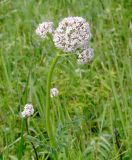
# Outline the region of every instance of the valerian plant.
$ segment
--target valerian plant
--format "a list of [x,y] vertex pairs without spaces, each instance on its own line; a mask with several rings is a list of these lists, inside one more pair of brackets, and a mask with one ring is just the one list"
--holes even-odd
[[[77,62],[80,64],[85,64],[89,62],[93,57],[94,53],[92,48],[90,48],[89,43],[92,36],[90,29],[89,23],[83,18],[81,17],[68,17],[66,18],[65,18],[61,21],[56,29],[54,29],[53,24],[53,22],[44,22],[38,25],[37,30],[36,28],[36,33],[40,38],[44,39],[48,37],[50,35],[53,41],[56,48],[60,50],[60,52],[56,54],[50,66],[49,73],[47,78],[46,97],[46,116],[45,114],[46,120],[46,128],[50,143],[51,147],[56,147],[56,138],[54,133],[53,132],[53,127],[51,122],[50,105],[50,98],[58,96],[59,92],[57,88],[51,88],[51,83],[53,72],[55,68],[55,66],[58,61],[60,57],[63,57],[63,54],[70,55],[70,54],[74,54],[78,57]],[[32,107],[28,105],[28,109],[26,106],[23,112],[21,113],[22,117],[26,118],[30,117],[33,113],[34,111]],[[28,127],[27,125],[27,129],[28,131]],[[34,151],[36,152],[35,148]],[[37,158],[37,153],[36,156]]]
[[53,40],[54,44],[56,48],[57,48],[62,52],[60,52],[57,54],[55,56],[50,66],[49,73],[47,80],[46,99],[46,127],[47,131],[50,141],[51,146],[56,146],[56,138],[55,138],[53,133],[52,126],[50,119],[50,98],[58,95],[58,91],[56,88],[52,89],[51,90],[51,85],[52,75],[55,68],[55,66],[60,57],[64,54],[62,53],[71,54],[76,54],[78,58],[78,62],[82,64],[88,63],[93,57],[93,49],[89,47],[89,43],[92,35],[91,33],[89,24],[84,18],[80,17],[69,17],[65,18],[61,21],[56,29],[54,29],[53,24],[53,22],[44,22],[40,24],[39,25],[36,30],[36,34],[42,38],[43,39],[47,37],[50,33]]

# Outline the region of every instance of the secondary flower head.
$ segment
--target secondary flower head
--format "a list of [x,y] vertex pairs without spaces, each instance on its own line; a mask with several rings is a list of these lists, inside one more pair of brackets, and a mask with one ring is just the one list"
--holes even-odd
[[44,22],[40,24],[39,24],[36,30],[36,34],[42,38],[46,38],[48,32],[49,33],[53,33],[53,22]]
[[50,95],[51,97],[55,97],[58,96],[59,91],[58,90],[57,88],[52,88],[50,91]]
[[91,59],[92,61],[92,59],[94,55],[93,49],[92,48],[88,48],[84,50],[78,55],[78,63],[85,64],[89,62]]
[[31,104],[26,104],[24,108],[24,110],[25,111],[21,112],[21,116],[24,118],[25,117],[31,117],[29,116],[33,115],[34,111],[33,105]]
[[89,25],[84,18],[80,17],[66,17],[68,18],[64,18],[59,24],[58,28],[54,31],[53,40],[55,44],[56,47],[64,51],[65,52],[70,52],[75,51],[80,48],[81,49],[86,47],[84,46],[87,46],[89,41],[91,37],[91,34]]

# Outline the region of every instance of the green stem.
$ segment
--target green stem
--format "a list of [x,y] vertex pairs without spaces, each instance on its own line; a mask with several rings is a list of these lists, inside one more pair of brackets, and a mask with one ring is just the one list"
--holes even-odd
[[[36,160],[38,160],[38,156],[37,151],[33,142],[31,140],[30,142],[31,144],[35,154],[36,158]],[[30,135],[30,133],[28,127],[28,119],[26,117],[26,130],[28,135]]]
[[24,153],[24,136],[23,138],[24,132],[24,119],[22,119],[21,130],[21,139],[19,149],[18,156],[18,160],[21,160]]
[[46,123],[47,131],[51,145],[51,146],[55,146],[56,144],[52,128],[50,120],[50,96],[51,82],[53,72],[56,64],[58,60],[61,55],[59,54],[57,54],[53,60],[51,64],[48,76],[47,83],[46,98]]

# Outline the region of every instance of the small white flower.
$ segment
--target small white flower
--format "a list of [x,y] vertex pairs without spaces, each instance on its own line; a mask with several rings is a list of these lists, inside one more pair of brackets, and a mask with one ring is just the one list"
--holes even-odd
[[39,25],[36,30],[36,34],[42,38],[46,38],[48,32],[49,33],[53,33],[53,29],[54,31],[53,26],[53,22],[44,22],[40,24]]
[[86,47],[84,46],[87,46],[89,41],[91,37],[91,34],[89,25],[84,18],[80,17],[69,17],[65,18],[60,22],[58,27],[54,32],[53,36],[53,40],[55,44],[56,47],[64,51],[65,52],[73,52],[77,50],[78,49],[82,49]]
[[82,64],[86,64],[87,63],[91,60],[93,59],[94,53],[92,48],[89,48],[84,50],[83,49],[82,54],[81,52],[78,56],[78,63]]
[[31,117],[29,116],[33,115],[34,111],[34,109],[32,104],[26,104],[24,108],[24,110],[25,111],[21,112],[21,117],[24,117],[22,118],[27,117]]
[[58,96],[59,91],[58,90],[57,88],[52,88],[50,91],[50,95],[51,97],[55,97]]

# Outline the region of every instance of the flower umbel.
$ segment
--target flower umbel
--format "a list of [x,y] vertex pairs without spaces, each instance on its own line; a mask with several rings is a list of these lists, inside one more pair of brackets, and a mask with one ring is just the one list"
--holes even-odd
[[66,17],[68,18],[64,18],[59,24],[58,28],[54,31],[53,40],[55,44],[56,47],[64,51],[65,52],[72,52],[77,50],[75,49],[81,49],[86,48],[91,37],[91,34],[89,25],[84,18],[80,17]]
[[93,56],[94,56],[94,52],[92,48],[90,48],[83,50],[78,56],[78,63],[83,64],[85,64],[92,60]]
[[39,25],[36,30],[36,34],[42,38],[46,38],[48,32],[49,33],[53,33],[53,22],[44,22],[40,24]]
[[34,111],[33,105],[31,104],[26,104],[24,108],[24,110],[25,111],[21,112],[21,116],[24,118],[25,117],[31,117],[29,116],[33,115]]
[[58,90],[57,88],[52,88],[50,91],[50,97],[54,97],[58,96],[59,91]]

